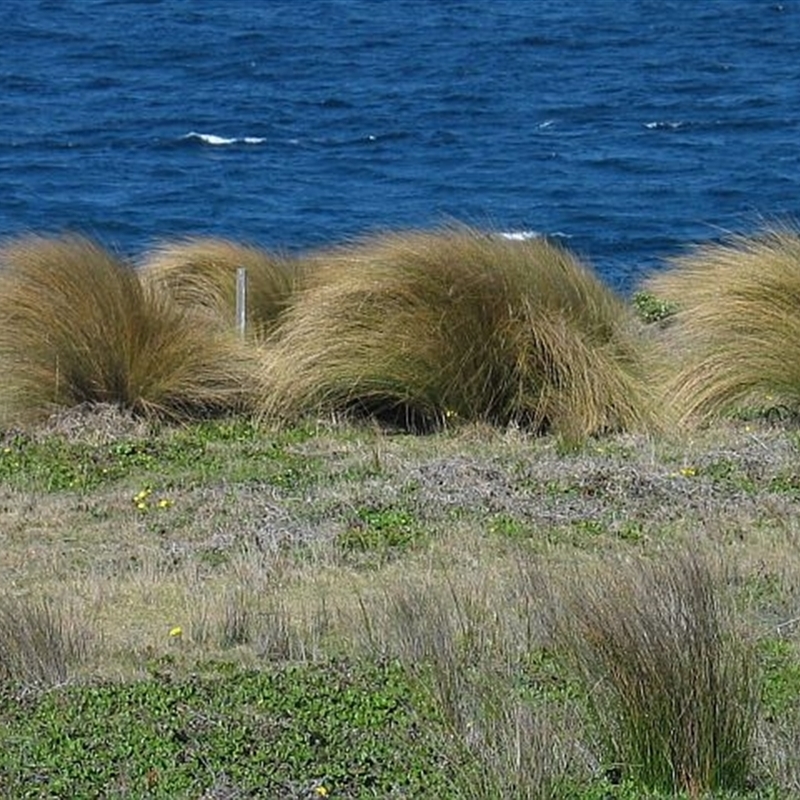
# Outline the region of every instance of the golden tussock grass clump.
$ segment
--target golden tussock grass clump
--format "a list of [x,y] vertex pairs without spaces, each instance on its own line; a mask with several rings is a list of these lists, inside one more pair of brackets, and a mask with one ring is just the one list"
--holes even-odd
[[518,243],[462,226],[431,232],[400,232],[377,236],[315,256],[308,270],[307,282],[266,350],[263,372],[266,416],[289,419],[310,412],[356,412],[423,429],[450,419],[506,424],[515,422],[537,430],[552,429],[573,437],[609,430],[642,427],[653,420],[641,374],[643,345],[633,333],[628,309],[585,265],[564,249],[542,238]]
[[245,268],[247,276],[247,324],[249,332],[257,339],[272,331],[293,295],[297,276],[297,265],[286,257],[274,255],[256,247],[214,237],[196,237],[164,242],[145,255],[139,267],[143,280],[166,291],[182,306],[195,310],[205,310],[224,327],[233,328],[235,324],[236,298],[236,275],[238,267]]
[[246,401],[251,359],[234,336],[204,329],[195,318],[150,288],[142,285],[134,269],[95,243],[77,236],[48,237],[32,236],[7,242],[0,250],[0,368],[4,377],[0,393],[0,415],[7,420],[20,421],[43,416],[59,408],[89,403],[109,403],[144,413],[178,418],[187,415],[215,413],[241,408]]
[[666,398],[681,422],[701,422],[746,409],[785,406],[797,411],[800,406],[800,358],[795,348],[800,338],[800,235],[790,228],[772,228],[752,237],[736,236],[724,242],[700,246],[691,253],[673,260],[667,270],[648,279],[646,290],[677,308],[668,330],[666,343],[671,355],[661,378]]

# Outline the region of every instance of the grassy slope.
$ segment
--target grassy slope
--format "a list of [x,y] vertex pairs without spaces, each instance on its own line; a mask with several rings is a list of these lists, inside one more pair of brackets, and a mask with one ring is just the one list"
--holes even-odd
[[755,641],[765,673],[754,796],[790,797],[800,784],[800,725],[793,710],[800,692],[800,663],[795,654],[800,496],[799,435],[788,427],[741,423],[673,440],[626,436],[592,441],[574,450],[553,439],[472,427],[423,438],[317,424],[274,434],[239,420],[155,431],[108,411],[101,415],[72,412],[41,432],[7,433],[0,447],[0,572],[5,578],[1,615],[0,787],[4,796],[217,797],[314,797],[379,797],[641,797],[640,788],[610,785],[581,687],[565,670],[547,635],[547,605],[599,565],[667,552],[679,543],[725,562],[742,627]]

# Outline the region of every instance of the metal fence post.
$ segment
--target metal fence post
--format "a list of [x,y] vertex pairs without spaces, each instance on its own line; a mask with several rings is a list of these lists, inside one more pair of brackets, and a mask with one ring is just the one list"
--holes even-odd
[[247,298],[247,270],[243,267],[238,267],[236,274],[236,325],[240,338],[244,339],[246,335],[246,320]]

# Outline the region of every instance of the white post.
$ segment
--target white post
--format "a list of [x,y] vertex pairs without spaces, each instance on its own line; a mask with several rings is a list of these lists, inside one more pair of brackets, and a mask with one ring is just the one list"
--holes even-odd
[[236,323],[239,336],[244,340],[246,333],[247,286],[247,276],[245,267],[238,267],[236,274]]

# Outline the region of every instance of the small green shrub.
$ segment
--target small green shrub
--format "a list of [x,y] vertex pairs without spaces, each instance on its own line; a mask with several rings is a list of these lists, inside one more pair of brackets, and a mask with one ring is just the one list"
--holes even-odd
[[646,291],[637,291],[633,297],[633,304],[639,318],[646,324],[662,323],[669,319],[677,310],[675,304],[665,301]]
[[377,560],[381,562],[399,555],[417,545],[425,539],[424,531],[412,513],[405,509],[393,507],[368,507],[358,508],[354,518],[343,532],[338,535],[336,541],[337,547],[344,557],[360,562]]

